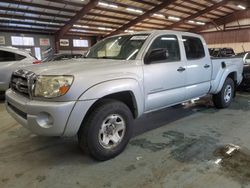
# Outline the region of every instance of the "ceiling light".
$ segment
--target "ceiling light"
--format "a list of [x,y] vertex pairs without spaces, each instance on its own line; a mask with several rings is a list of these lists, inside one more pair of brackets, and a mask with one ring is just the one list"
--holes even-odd
[[139,9],[129,8],[127,8],[125,9],[132,12],[143,13],[143,11]]
[[153,14],[153,16],[164,18],[166,17],[162,14]]
[[203,22],[196,22],[196,24],[201,25],[205,25],[205,23]]
[[244,10],[247,8],[241,5],[238,5],[237,7]]
[[69,31],[81,32],[86,33],[88,31],[84,30],[76,29],[72,29]]
[[104,30],[111,31],[112,29],[111,28],[99,27],[97,28],[100,30]]
[[189,20],[188,23],[194,24],[195,22],[191,20]]
[[114,8],[118,8],[118,6],[114,4],[105,3],[103,2],[99,2],[98,5],[108,7]]
[[131,30],[125,30],[125,32],[129,33],[133,33],[135,31]]
[[168,19],[178,21],[180,21],[180,18],[178,17],[173,16],[169,16]]
[[89,28],[89,26],[83,25],[73,25],[73,27],[84,28]]

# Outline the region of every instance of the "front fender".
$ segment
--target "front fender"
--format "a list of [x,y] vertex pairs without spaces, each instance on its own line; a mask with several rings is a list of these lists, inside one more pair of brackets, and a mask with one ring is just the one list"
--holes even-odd
[[134,97],[134,102],[136,103],[137,107],[137,113],[139,117],[143,112],[144,110],[144,99],[143,88],[138,81],[134,79],[129,78],[127,79],[121,79],[111,80],[99,83],[89,88],[84,92],[81,95],[78,100],[82,101],[91,100],[97,100],[111,94],[113,94],[121,92],[128,91],[132,93]]

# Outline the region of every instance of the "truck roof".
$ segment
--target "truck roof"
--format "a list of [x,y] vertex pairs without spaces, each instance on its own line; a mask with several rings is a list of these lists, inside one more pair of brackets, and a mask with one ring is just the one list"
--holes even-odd
[[172,30],[152,30],[148,31],[142,31],[138,32],[126,33],[120,34],[115,36],[131,35],[144,34],[164,34],[169,33],[173,34],[173,33],[177,34],[186,35],[193,35],[193,36],[195,35],[200,37],[200,35],[195,33],[187,32],[178,31]]

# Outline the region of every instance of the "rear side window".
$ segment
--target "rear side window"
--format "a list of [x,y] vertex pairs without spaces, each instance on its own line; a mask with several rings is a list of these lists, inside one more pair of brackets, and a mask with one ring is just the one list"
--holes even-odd
[[14,53],[1,50],[0,51],[0,62],[11,61],[19,61],[24,59],[27,57]]
[[179,61],[181,59],[180,56],[180,52],[178,40],[176,36],[174,35],[165,35],[157,38],[155,40],[152,44],[149,50],[160,49],[167,49],[169,57],[167,61],[165,62],[170,62]]
[[183,36],[182,38],[184,43],[185,50],[187,59],[190,60],[200,59],[204,57],[205,57],[205,52],[204,47],[202,42],[199,38],[187,36]]
[[248,53],[248,56],[247,54],[246,59],[250,59],[250,53]]

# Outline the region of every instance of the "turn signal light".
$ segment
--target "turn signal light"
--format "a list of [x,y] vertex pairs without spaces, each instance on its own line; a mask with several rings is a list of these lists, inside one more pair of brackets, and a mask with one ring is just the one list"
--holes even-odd
[[61,95],[62,95],[66,94],[70,87],[67,85],[65,85],[59,88],[59,90]]

